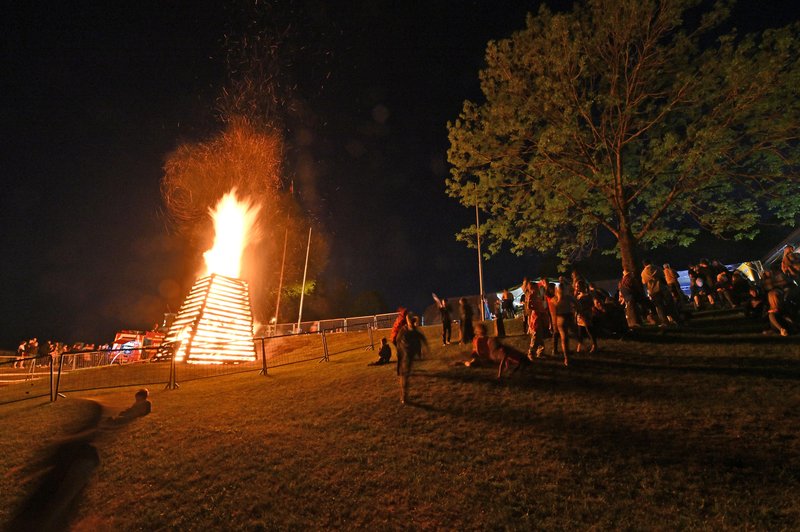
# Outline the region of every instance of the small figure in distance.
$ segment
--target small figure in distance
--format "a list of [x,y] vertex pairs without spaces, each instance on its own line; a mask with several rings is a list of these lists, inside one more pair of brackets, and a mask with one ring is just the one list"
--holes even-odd
[[488,344],[491,354],[491,358],[495,360],[499,360],[499,368],[496,380],[500,380],[506,369],[513,366],[510,373],[511,376],[518,370],[527,368],[531,363],[527,355],[521,351],[509,346],[504,345],[496,338],[489,338]]
[[432,294],[440,313],[442,324],[442,345],[449,345],[451,341],[452,327],[452,318],[450,313],[451,309],[446,298],[438,298],[437,294]]
[[371,366],[385,365],[389,363],[391,358],[391,348],[388,343],[387,338],[381,338],[381,345],[380,349],[378,353],[379,358],[377,361],[369,363],[368,365]]
[[504,321],[502,302],[500,299],[496,299],[494,307],[495,322],[495,336],[500,337],[505,337],[506,335]]
[[122,411],[117,417],[111,420],[117,423],[125,423],[139,417],[143,417],[151,413],[152,407],[151,403],[148,398],[149,396],[149,391],[145,387],[136,392],[135,397],[135,401],[133,405],[127,409]]

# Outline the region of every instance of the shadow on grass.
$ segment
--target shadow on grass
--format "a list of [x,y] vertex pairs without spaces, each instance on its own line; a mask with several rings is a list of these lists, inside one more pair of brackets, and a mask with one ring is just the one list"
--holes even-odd
[[[610,463],[617,464],[621,472],[630,471],[631,466],[647,468],[654,466],[672,469],[676,474],[695,476],[700,484],[717,485],[723,477],[727,485],[736,490],[762,489],[767,485],[776,490],[796,489],[800,481],[800,475],[795,467],[798,463],[798,456],[784,445],[783,435],[767,441],[726,433],[724,422],[716,423],[704,428],[692,427],[667,427],[654,420],[644,425],[627,422],[612,411],[593,413],[570,413],[549,409],[540,411],[528,406],[501,405],[478,402],[451,404],[431,404],[423,399],[413,399],[407,406],[436,415],[480,420],[515,430],[529,430],[561,440],[559,459],[568,460],[588,470],[605,468]],[[568,392],[573,388],[593,387],[592,393],[621,394],[638,397],[645,387],[630,383],[599,384],[595,382],[570,382],[536,378],[530,383],[513,383],[534,388],[553,386],[554,391]],[[461,380],[458,376],[447,373],[432,373],[424,376],[429,378]],[[472,374],[467,380],[478,380],[480,376]]]
[[31,465],[31,474],[40,478],[39,482],[21,506],[8,525],[8,530],[23,531],[55,531],[66,530],[75,512],[78,497],[95,469],[99,464],[99,456],[96,449],[91,443],[96,434],[96,428],[102,416],[102,407],[95,403],[92,414],[73,434],[56,442],[55,446],[45,453],[45,457],[37,463]]
[[746,357],[717,357],[685,356],[679,358],[677,363],[668,357],[660,356],[655,356],[651,362],[627,361],[617,359],[601,358],[578,359],[573,363],[575,367],[598,374],[614,374],[624,370],[637,373],[644,373],[701,374],[734,377],[755,377],[775,379],[800,380],[800,361],[780,358]]
[[[680,356],[678,365],[662,355],[646,361],[629,361],[612,358],[617,354],[604,352],[591,358],[575,356],[567,369],[555,358],[539,359],[526,369],[499,381],[495,379],[497,368],[473,368],[455,367],[439,370],[415,370],[413,379],[428,379],[476,386],[479,394],[492,394],[493,390],[514,389],[532,393],[565,396],[590,396],[598,401],[614,399],[653,404],[676,404],[688,397],[697,395],[696,379],[686,378],[693,375],[703,380],[708,376],[721,377],[720,381],[710,386],[723,390],[733,382],[726,379],[736,378],[739,385],[751,378],[800,381],[800,362],[779,358]],[[418,402],[415,406],[449,415],[469,416],[460,406],[444,405],[428,405]],[[478,417],[483,415],[478,409],[474,414]],[[503,412],[500,418],[505,420],[507,412]]]
[[720,328],[701,333],[695,330],[687,329],[647,329],[630,332],[623,337],[622,341],[635,341],[649,343],[715,344],[726,345],[750,345],[774,344],[800,347],[800,335],[784,337],[771,334],[737,333],[731,333],[729,329]]

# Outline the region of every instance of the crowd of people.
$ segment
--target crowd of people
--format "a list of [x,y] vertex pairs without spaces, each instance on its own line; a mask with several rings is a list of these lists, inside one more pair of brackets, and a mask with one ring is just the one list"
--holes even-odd
[[16,358],[13,364],[12,368],[24,368],[28,364],[32,363],[41,366],[45,366],[49,364],[51,360],[57,359],[61,355],[67,353],[83,352],[87,356],[91,356],[90,352],[107,350],[111,348],[110,344],[105,344],[98,347],[94,344],[89,344],[81,342],[77,342],[70,345],[62,342],[49,340],[47,341],[39,342],[38,338],[34,337],[26,340],[21,341],[17,349]]
[[[687,268],[690,285],[688,295],[681,288],[678,273],[668,262],[659,267],[648,260],[643,261],[638,279],[632,271],[625,270],[614,294],[597,286],[575,270],[570,277],[561,276],[554,283],[544,278],[534,282],[524,277],[521,287],[520,309],[514,305],[514,297],[508,289],[492,304],[482,303],[494,311],[491,316],[495,325],[495,336],[491,339],[483,323],[473,325],[474,313],[467,297],[459,299],[458,321],[460,332],[459,343],[473,347],[469,358],[462,363],[466,366],[500,365],[499,378],[508,367],[515,370],[546,353],[549,342],[551,356],[563,357],[563,364],[569,366],[574,341],[575,351],[597,351],[599,338],[619,338],[643,326],[680,327],[690,319],[693,310],[716,309],[740,309],[748,319],[761,324],[764,333],[785,336],[798,333],[800,302],[800,257],[792,246],[786,246],[782,259],[763,271],[732,270],[717,260],[702,259]],[[505,334],[504,320],[518,318],[522,319],[524,332],[530,336],[529,351],[524,357],[499,341]],[[446,299],[436,298],[442,322],[442,345],[451,343],[452,311]]]

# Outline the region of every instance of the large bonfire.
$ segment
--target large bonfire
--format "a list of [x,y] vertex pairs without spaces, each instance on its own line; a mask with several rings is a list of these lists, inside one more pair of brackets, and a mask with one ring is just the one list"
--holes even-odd
[[246,199],[238,200],[235,190],[230,190],[210,212],[214,225],[215,234],[213,247],[204,253],[205,271],[195,283],[180,309],[167,334],[164,346],[157,354],[157,358],[175,357],[176,362],[185,361],[191,363],[234,363],[252,361],[256,358],[253,340],[253,320],[247,283],[240,278],[243,253],[253,237],[260,208]]

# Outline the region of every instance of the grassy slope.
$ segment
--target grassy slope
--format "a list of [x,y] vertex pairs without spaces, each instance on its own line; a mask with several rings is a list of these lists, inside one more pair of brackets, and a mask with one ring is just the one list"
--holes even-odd
[[[800,522],[800,441],[797,430],[800,401],[800,345],[783,342],[720,344],[713,335],[704,335],[705,344],[605,342],[597,355],[577,355],[567,370],[553,357],[538,362],[525,374],[496,385],[493,370],[450,366],[466,350],[457,346],[435,347],[431,357],[417,364],[410,391],[415,405],[402,407],[393,367],[366,367],[376,355],[356,350],[322,365],[313,363],[274,369],[267,378],[253,373],[185,383],[179,391],[154,391],[154,414],[119,429],[104,431],[96,442],[102,459],[78,509],[78,528],[158,529],[279,528],[588,528],[756,527],[765,529],[790,528]],[[97,393],[101,401],[125,404],[131,390]],[[65,414],[55,411],[80,404],[70,399],[52,409],[53,420]],[[0,410],[6,421],[21,408],[11,405]],[[522,348],[524,336],[508,340]],[[49,426],[43,415],[34,422]],[[707,331],[716,332],[711,319]]]

